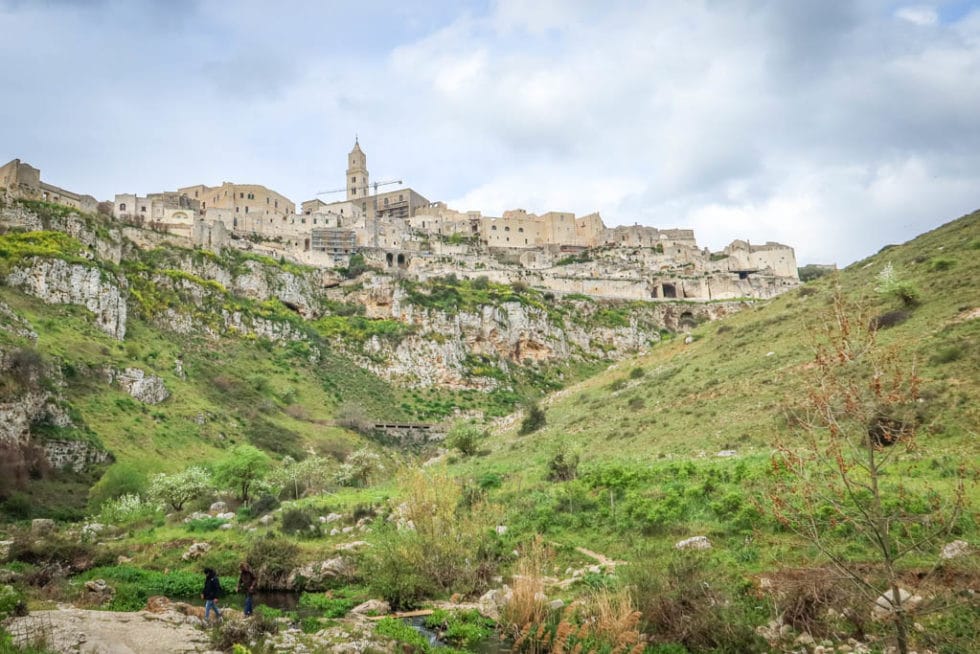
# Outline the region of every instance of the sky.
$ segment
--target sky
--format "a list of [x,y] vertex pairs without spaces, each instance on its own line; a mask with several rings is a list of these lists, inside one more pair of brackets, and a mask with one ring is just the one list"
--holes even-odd
[[873,0],[537,0],[322,2],[243,0],[0,0],[0,163],[16,157],[41,169],[45,181],[102,199],[226,181],[263,184],[298,202],[344,186],[347,153],[358,137],[373,181],[399,179],[431,200],[496,216],[506,210],[600,212],[606,224],[694,228],[699,244],[717,250],[737,238],[791,244],[799,262],[845,265],[980,208],[980,0],[920,2]]

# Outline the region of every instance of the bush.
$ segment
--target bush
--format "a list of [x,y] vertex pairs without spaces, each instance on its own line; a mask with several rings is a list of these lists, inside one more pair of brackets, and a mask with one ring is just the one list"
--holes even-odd
[[314,531],[318,531],[318,527],[316,527],[311,516],[305,511],[301,509],[287,509],[282,514],[282,524],[281,529],[284,533],[294,535],[309,535]]
[[956,346],[941,347],[931,358],[930,361],[935,364],[943,364],[952,362],[961,359],[964,353],[963,348]]
[[626,582],[632,586],[637,609],[641,612],[644,630],[655,643],[680,644],[692,651],[744,652],[765,650],[764,645],[751,626],[762,622],[762,617],[749,614],[750,607],[737,601],[741,594],[724,592],[725,581],[707,574],[709,563],[699,555],[681,552],[675,554],[664,570],[662,563],[648,564],[640,560],[625,569]]
[[192,533],[216,531],[227,521],[216,517],[209,517],[192,520],[186,524],[187,531]]
[[102,477],[89,491],[89,505],[94,510],[98,510],[106,500],[119,498],[124,495],[140,495],[146,487],[147,482],[145,473],[130,464],[118,463],[111,466]]
[[639,379],[643,377],[645,373],[644,369],[640,367],[636,367],[631,370],[629,376],[632,379]]
[[255,572],[258,580],[259,587],[270,589],[284,588],[286,580],[289,574],[297,565],[300,551],[298,546],[285,538],[270,534],[255,541],[246,555],[246,560]]
[[10,616],[22,616],[27,614],[27,606],[22,595],[9,585],[0,585],[0,621]]
[[933,272],[937,272],[949,270],[956,265],[956,260],[949,257],[936,257],[930,260],[929,265],[929,270]]
[[578,453],[570,450],[565,444],[561,444],[548,463],[548,475],[547,477],[549,481],[569,481],[575,479],[578,474],[579,457]]
[[898,325],[906,321],[911,315],[910,311],[901,310],[890,311],[875,317],[871,321],[868,328],[873,331],[877,330],[890,328]]
[[277,498],[270,494],[263,494],[259,499],[252,503],[248,510],[251,517],[259,517],[272,511],[279,507],[281,503]]
[[160,505],[155,502],[144,502],[138,495],[129,494],[104,502],[97,517],[97,521],[104,524],[123,526],[161,521],[163,517],[163,512]]
[[332,618],[343,618],[350,610],[356,606],[358,602],[355,600],[339,597],[334,597],[321,593],[303,593],[300,597],[298,604],[300,608],[312,609],[321,613],[321,617]]
[[458,422],[450,429],[445,441],[447,446],[456,449],[464,456],[471,456],[477,453],[480,442],[486,438],[487,434],[486,430],[472,422]]
[[546,422],[546,413],[536,402],[527,408],[526,414],[521,423],[519,434],[526,435],[537,431],[545,426]]
[[895,272],[892,264],[888,263],[879,273],[876,278],[878,283],[875,289],[878,293],[884,296],[899,299],[906,308],[910,309],[919,305],[921,300],[921,295],[917,288],[909,280],[901,280]]
[[[379,529],[375,546],[368,552],[366,569],[371,570],[369,582],[374,590],[397,608],[412,607],[425,597],[456,592],[471,594],[481,591],[495,574],[502,554],[500,543],[492,528],[498,516],[487,506],[465,507],[462,486],[444,470],[415,469],[406,472],[399,481],[399,487],[404,490],[396,524],[389,524]],[[406,528],[410,521],[414,528]]]

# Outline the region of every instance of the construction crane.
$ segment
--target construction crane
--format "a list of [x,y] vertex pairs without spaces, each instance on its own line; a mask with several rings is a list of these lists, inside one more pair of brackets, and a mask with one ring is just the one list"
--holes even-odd
[[[373,246],[377,249],[378,243],[377,192],[379,187],[395,184],[402,184],[402,180],[386,180],[380,182],[376,181],[369,184],[373,189],[373,199],[374,209],[372,218],[373,226]],[[316,196],[349,191],[347,187],[343,188],[319,192],[315,194]]]

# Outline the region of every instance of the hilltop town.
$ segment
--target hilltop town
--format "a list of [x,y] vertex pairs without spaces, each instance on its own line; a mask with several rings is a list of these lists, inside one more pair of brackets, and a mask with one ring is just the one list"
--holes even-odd
[[557,210],[538,215],[519,209],[505,211],[502,216],[487,216],[476,210],[458,211],[411,188],[384,189],[401,181],[371,182],[365,154],[357,140],[348,156],[343,200],[328,202],[316,197],[299,204],[263,185],[225,182],[218,186],[199,184],[143,195],[119,192],[110,204],[42,181],[39,169],[15,159],[0,168],[0,184],[9,197],[53,202],[87,212],[108,214],[118,221],[164,233],[177,244],[216,250],[235,247],[322,268],[349,267],[352,256],[361,255],[366,265],[404,277],[422,280],[452,274],[464,279],[483,277],[498,283],[523,283],[549,292],[635,300],[677,300],[702,301],[773,297],[800,284],[793,248],[772,241],[759,246],[737,239],[717,253],[699,247],[691,229],[659,229],[640,225],[607,227],[598,213],[579,216]]

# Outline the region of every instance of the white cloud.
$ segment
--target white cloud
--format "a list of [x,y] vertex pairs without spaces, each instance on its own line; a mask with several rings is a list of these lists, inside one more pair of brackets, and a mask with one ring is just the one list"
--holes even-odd
[[935,7],[928,5],[915,5],[898,8],[895,12],[895,17],[918,26],[927,27],[936,26],[939,22],[939,16]]
[[499,0],[489,6],[447,3],[418,10],[399,3],[380,8],[309,3],[301,11],[268,13],[259,2],[245,2],[230,16],[210,3],[188,4],[161,31],[143,3],[106,3],[85,11],[59,5],[0,2],[1,87],[9,92],[0,110],[0,142],[58,183],[106,198],[119,191],[153,191],[197,182],[248,181],[266,184],[301,202],[323,188],[341,187],[346,153],[358,132],[374,179],[401,178],[431,199],[496,215],[506,209],[600,211],[607,223],[696,228],[699,242],[717,248],[736,238],[783,241],[796,247],[800,261],[849,262],[980,205],[980,81],[980,10],[949,21],[928,4],[895,8],[882,0],[700,3],[677,0],[656,3]]

